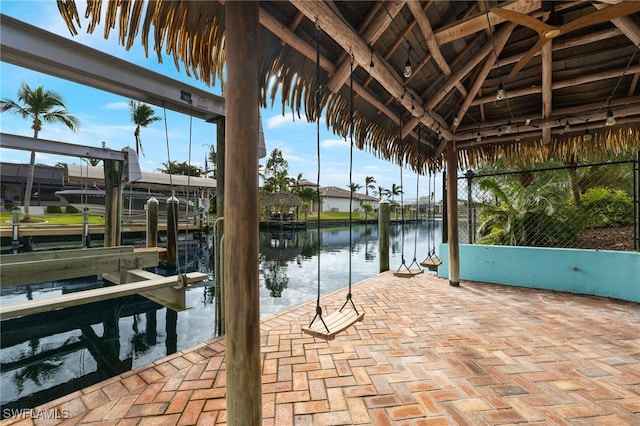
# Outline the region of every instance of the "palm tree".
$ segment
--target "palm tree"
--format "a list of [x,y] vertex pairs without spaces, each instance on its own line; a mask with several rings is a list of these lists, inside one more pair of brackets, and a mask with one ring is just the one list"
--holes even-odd
[[[23,81],[17,93],[18,102],[11,100],[4,100],[0,101],[0,112],[8,112],[20,114],[25,119],[33,119],[32,129],[34,130],[33,138],[37,140],[39,132],[42,128],[42,122],[53,124],[58,123],[62,123],[74,132],[79,128],[80,122],[78,118],[70,114],[67,110],[61,95],[54,91],[46,90],[42,85],[33,90]],[[36,151],[31,151],[29,167],[24,199],[24,222],[30,222],[31,220],[29,209],[34,176]]]
[[380,198],[382,198],[389,195],[389,190],[381,186],[378,186],[376,191],[373,193],[375,194]]
[[365,179],[365,193],[368,197],[369,194],[368,193],[369,189],[374,190],[375,190],[375,185],[374,185],[376,182],[375,178],[372,176],[366,176]]
[[144,153],[140,137],[140,129],[146,127],[152,123],[161,120],[161,118],[155,115],[154,110],[148,105],[138,101],[130,100],[129,102],[129,106],[131,114],[131,120],[136,126],[134,133],[136,144],[136,153],[139,157],[140,151],[144,157]]
[[352,193],[354,193],[358,191],[358,190],[362,188],[362,185],[354,183],[350,183],[347,187],[349,188]]
[[391,188],[390,190],[387,190],[387,194],[391,197],[392,200],[394,200],[395,196],[399,195],[403,193],[402,188],[403,187],[394,183]]

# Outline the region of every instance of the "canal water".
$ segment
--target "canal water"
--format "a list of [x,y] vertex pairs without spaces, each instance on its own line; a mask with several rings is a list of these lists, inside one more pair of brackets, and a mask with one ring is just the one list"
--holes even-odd
[[[187,349],[215,337],[216,301],[211,236],[197,238],[189,235],[179,242],[179,267],[184,271],[198,271],[208,273],[211,279],[193,286],[186,293],[188,309],[177,313],[138,295],[4,321],[0,325],[0,401],[2,412],[9,408],[31,408],[179,351]],[[320,295],[347,287],[349,283],[349,259],[351,259],[351,282],[356,283],[379,273],[378,230],[376,225],[358,225],[350,227],[325,228],[302,231],[274,230],[260,233],[260,298],[261,316],[265,317],[316,298],[318,289],[318,256],[320,256]],[[392,225],[390,232],[390,269],[395,270],[401,266],[403,257],[408,267],[415,257],[419,263],[441,242],[441,220],[434,223],[428,222]],[[41,283],[1,289],[0,304],[10,304],[103,286],[102,278],[94,276],[81,279]],[[158,268],[155,273],[164,274],[168,272]],[[356,288],[353,293],[355,303],[358,297]],[[349,256],[350,238],[352,249]]]

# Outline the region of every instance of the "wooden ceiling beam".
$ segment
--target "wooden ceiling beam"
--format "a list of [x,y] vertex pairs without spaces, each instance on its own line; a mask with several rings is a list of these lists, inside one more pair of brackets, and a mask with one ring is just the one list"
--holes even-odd
[[[388,8],[385,4],[385,11],[378,13],[365,32],[362,36],[362,40],[370,46],[376,42],[382,35],[405,4],[405,1],[392,1]],[[335,93],[347,82],[350,72],[350,64],[349,60],[342,60],[336,72],[327,84],[328,89]]]
[[[453,73],[443,85],[439,92],[430,97],[429,101],[422,108],[427,111],[432,111],[435,106],[451,91],[451,89],[479,64],[488,55],[493,52],[493,48],[492,43],[485,43],[472,58],[468,61],[457,71]],[[516,24],[509,24],[497,31],[495,38],[495,43],[500,44],[507,41]],[[414,117],[404,126],[403,133],[408,133],[418,124],[418,120]],[[450,137],[445,137],[445,139],[450,140]],[[448,127],[445,122],[445,126]]]
[[[610,22],[614,24],[624,34],[637,47],[640,43],[640,27],[628,16],[612,19]],[[594,2],[593,5],[596,9],[600,10],[606,7],[605,5],[600,3]]]
[[[586,121],[578,117],[590,116],[588,125],[591,130],[604,127],[607,111],[603,106],[603,101],[569,108],[558,109],[554,110],[554,116],[547,120],[533,121],[531,126],[524,126],[525,117],[514,117],[514,122],[510,123],[514,129],[513,134],[519,133],[522,137],[527,137],[547,128],[563,128],[565,123],[569,123],[572,131],[585,129]],[[499,137],[499,128],[507,124],[504,119],[484,123],[479,127],[471,125],[460,128],[456,135],[456,141],[475,140],[477,130],[481,131],[483,141],[478,144],[488,143],[484,140],[493,137]],[[611,106],[618,121],[622,119],[637,121],[640,115],[640,95],[635,97],[613,100]],[[502,138],[506,137],[502,134]]]
[[[473,99],[481,91],[482,85],[487,76],[492,69],[495,63],[497,58],[504,47],[505,46],[510,34],[515,28],[514,23],[506,26],[511,30],[508,35],[502,35],[495,47],[497,51],[492,55],[487,55],[486,60],[479,72],[477,77],[474,79],[474,83],[470,89],[469,94],[465,99],[460,109],[457,113],[458,121],[461,122]],[[441,142],[436,151],[436,156],[442,155],[446,147],[446,141]]]
[[[541,65],[542,85],[541,89],[542,95],[542,109],[541,113],[544,120],[550,119],[552,112],[552,67],[553,57],[552,59],[553,48],[552,44],[554,40],[551,40],[542,47],[541,52],[542,58]],[[542,138],[543,144],[547,144],[551,142],[551,127],[546,127],[542,129]],[[549,13],[545,13],[544,18],[545,22],[548,18]]]
[[[616,28],[612,28],[592,33],[586,34],[586,35],[564,40],[554,40],[552,45],[553,51],[559,51],[565,49],[569,49],[591,43],[600,41],[621,35],[623,32]],[[499,65],[502,66],[518,62],[522,56],[522,54],[519,54],[499,59]],[[534,57],[538,56],[542,53],[540,51],[535,53]]]
[[[609,70],[598,73],[591,73],[561,81],[552,82],[551,89],[555,90],[613,78],[619,78],[625,71],[625,69],[618,69],[614,70]],[[541,87],[529,87],[521,89],[507,91],[507,96],[512,99],[516,97],[524,96],[541,93]],[[495,101],[495,97],[491,96],[485,96],[487,97],[478,98],[473,101],[471,105],[476,106]],[[628,68],[626,74],[640,73],[640,65],[635,65]]]
[[[451,69],[447,61],[444,57],[436,40],[433,30],[429,21],[420,4],[417,0],[409,0],[407,3],[408,7],[419,27],[422,35],[427,45],[428,49],[431,54],[432,58],[437,65],[446,76],[450,76],[452,73]],[[467,95],[467,91],[463,84],[458,81],[455,86],[460,92],[463,97]]]
[[[439,29],[435,31],[435,37],[438,45],[441,45],[452,42],[473,34],[484,30],[488,28],[487,13],[481,13],[462,21],[458,21],[452,24]],[[540,9],[541,7],[541,0],[519,0],[502,7],[504,9],[528,15]],[[488,14],[490,24],[493,26],[506,21],[504,19],[492,13]]]
[[[259,10],[259,21],[262,26],[281,39],[281,41],[289,45],[295,50],[301,54],[314,62],[316,61],[316,49],[302,40],[292,31],[281,23],[274,17],[261,7]],[[321,55],[320,58],[320,67],[332,76],[335,72],[336,68],[332,61]]]
[[[330,35],[343,49],[353,53],[355,62],[362,66],[366,66],[370,63],[371,55],[369,46],[342,20],[323,2],[315,2],[303,0],[293,0],[289,2],[303,13],[310,20],[317,23],[322,28],[331,28]],[[421,122],[429,128],[438,128],[443,119],[435,114],[431,113],[420,105],[415,105],[414,101],[419,99],[418,95],[411,90],[407,90],[400,75],[387,62],[382,62],[379,57],[374,56],[374,67],[369,69],[371,75],[394,97],[399,100],[403,107],[413,115],[416,122]],[[444,128],[441,132],[444,138],[451,139],[453,135]],[[409,132],[400,133],[406,136]]]
[[[280,38],[282,42],[289,45],[294,49],[309,59],[315,62],[316,58],[316,49],[302,40],[287,27],[281,24],[271,15],[260,7],[259,14],[259,20],[261,24],[275,35]],[[396,124],[400,124],[396,114],[378,100],[363,87],[354,82],[354,92],[372,105]],[[336,67],[330,60],[321,55],[320,58],[320,64],[321,68],[331,75],[336,72]]]

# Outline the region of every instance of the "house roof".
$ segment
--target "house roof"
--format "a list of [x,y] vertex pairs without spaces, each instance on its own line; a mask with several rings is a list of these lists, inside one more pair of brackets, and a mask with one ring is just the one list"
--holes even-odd
[[[320,193],[321,197],[344,198],[349,199],[352,193],[348,190],[333,186],[327,187],[320,187]],[[380,200],[378,198],[355,192],[354,191],[353,198],[360,201],[366,201],[377,202]]]
[[[183,191],[189,188],[205,188],[216,189],[216,179],[180,175],[161,173],[142,172],[142,178],[131,184],[137,186],[152,189],[165,190],[172,187],[177,190]],[[73,183],[95,183],[98,185],[104,185],[104,172],[102,167],[94,166],[83,166],[72,164],[68,164],[66,168],[65,177],[68,182]]]
[[[420,172],[440,168],[448,145],[456,145],[460,169],[472,168],[502,160],[513,163],[554,160],[569,163],[627,155],[640,149],[640,95],[638,89],[640,34],[640,2],[611,0],[595,1],[484,0],[480,1],[260,1],[261,106],[271,105],[279,92],[284,106],[314,122],[320,114],[338,135],[345,137],[353,124],[355,145],[393,162],[409,166]],[[106,19],[105,37],[113,27],[121,43],[127,47],[138,41],[157,52],[167,51],[175,57],[176,65],[210,85],[222,78],[225,63],[224,5],[212,2],[137,2],[130,8],[115,7],[115,1],[89,2],[85,14],[78,14],[74,0],[58,1],[62,15],[73,32],[81,22],[91,33],[99,19]],[[605,125],[609,111],[617,118],[614,126]],[[402,76],[407,61],[413,68],[409,77]],[[496,91],[502,86],[505,97],[497,100]],[[315,103],[317,86],[320,94],[320,111]],[[351,121],[350,102],[353,98],[354,114]]]

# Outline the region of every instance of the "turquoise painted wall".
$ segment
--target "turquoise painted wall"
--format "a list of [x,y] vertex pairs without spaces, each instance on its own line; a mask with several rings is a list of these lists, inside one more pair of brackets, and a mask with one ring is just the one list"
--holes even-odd
[[[640,302],[640,252],[631,252],[596,250],[475,245],[460,244],[460,279],[509,285],[601,296],[636,302]],[[438,269],[438,276],[448,278],[448,244],[442,244],[439,249],[439,256],[443,262]]]

